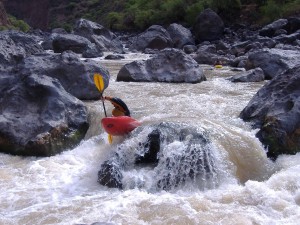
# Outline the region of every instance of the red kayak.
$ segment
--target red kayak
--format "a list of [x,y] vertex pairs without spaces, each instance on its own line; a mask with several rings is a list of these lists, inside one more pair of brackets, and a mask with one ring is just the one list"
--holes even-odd
[[102,126],[107,133],[113,136],[122,136],[129,133],[137,127],[141,125],[142,124],[138,121],[130,117],[126,116],[119,116],[117,117],[106,117],[101,120],[101,122]]

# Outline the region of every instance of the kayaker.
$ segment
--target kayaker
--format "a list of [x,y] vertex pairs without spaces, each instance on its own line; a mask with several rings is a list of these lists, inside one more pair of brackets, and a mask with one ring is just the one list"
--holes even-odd
[[112,111],[112,115],[116,117],[119,116],[129,116],[130,118],[130,112],[126,104],[120,98],[114,97],[105,96],[104,99],[110,101],[114,108]]

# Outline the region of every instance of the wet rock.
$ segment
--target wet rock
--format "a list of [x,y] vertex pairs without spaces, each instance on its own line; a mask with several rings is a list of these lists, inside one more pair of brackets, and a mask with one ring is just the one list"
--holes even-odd
[[196,20],[195,24],[193,28],[193,33],[195,37],[198,42],[207,41],[211,41],[220,39],[222,37],[224,29],[224,24],[222,20],[213,10],[209,9],[205,9],[204,11],[199,14]]
[[65,91],[59,82],[55,79],[47,76],[32,74],[21,79],[19,75],[0,75],[0,105],[0,151],[11,154],[29,156],[51,156],[73,147],[82,140],[88,128],[87,115],[87,110],[82,102]]
[[161,50],[163,49],[173,47],[173,42],[169,34],[166,29],[165,29],[161,26],[157,25],[153,25],[150,27],[144,32],[137,36],[133,38],[132,44],[128,47],[132,50],[136,50],[139,51],[144,52],[146,48],[153,49]]
[[100,99],[100,94],[96,87],[94,83],[93,78],[94,73],[99,73],[104,77],[105,89],[108,85],[109,79],[109,73],[107,69],[100,65],[96,62],[92,60],[80,60],[78,56],[74,53],[70,51],[66,51],[61,54],[54,55],[52,54],[46,54],[46,53],[28,57],[26,58],[19,64],[18,69],[23,76],[34,74],[51,76],[52,77],[58,79],[67,92],[82,100]]
[[99,222],[95,222],[91,224],[74,224],[77,225],[115,225],[115,223]]
[[[216,164],[211,144],[205,133],[194,127],[183,124],[167,123],[162,123],[138,128],[128,137],[129,147],[126,141],[117,146],[116,153],[113,157],[101,165],[98,177],[109,177],[108,182],[112,187],[133,188],[147,188],[153,190],[170,190],[190,182],[199,185],[199,187],[212,187],[218,183],[216,180]],[[151,176],[152,184],[145,184],[144,178],[135,178],[131,179],[126,177],[129,172],[151,167],[151,171],[149,175],[143,174],[146,176]],[[139,139],[139,143],[133,145],[135,137]],[[105,181],[100,183],[105,185]],[[109,172],[104,172],[106,170]]]
[[264,74],[263,70],[259,68],[254,68],[256,69],[249,70],[245,72],[240,73],[228,79],[232,82],[259,82],[264,80]]
[[170,25],[169,26],[167,29],[168,33],[169,33],[172,40],[174,44],[174,47],[177,48],[181,49],[186,45],[195,45],[195,44],[191,31],[188,29],[179,24],[174,23]]
[[284,72],[288,69],[292,68],[299,63],[299,59],[300,55],[299,51],[288,50],[278,49],[272,48],[274,49],[263,49],[249,54],[246,69],[252,69],[258,67],[260,67],[264,72],[266,80],[267,79],[271,79]]
[[125,57],[121,55],[115,55],[109,54],[111,55],[107,55],[105,58],[105,59],[110,60],[118,60],[126,58]]
[[258,137],[268,150],[267,154],[270,158],[275,159],[282,154],[294,154],[300,151],[300,66],[299,64],[292,69],[289,69],[273,78],[270,82],[260,89],[243,110],[239,116],[243,119],[252,122],[254,128],[259,128]]
[[121,189],[123,188],[122,181],[123,175],[122,175],[120,166],[115,162],[110,160],[107,161],[106,161],[101,165],[101,169],[98,172],[98,181],[101,185],[106,186],[110,188],[117,188]]
[[206,78],[203,73],[203,71],[196,61],[190,56],[185,54],[183,51],[175,49],[165,49],[151,58],[145,61],[135,61],[131,63],[124,65],[119,72],[117,76],[117,81],[123,81],[152,82],[150,81],[159,82],[169,82],[180,83],[178,82],[197,83],[206,80]]

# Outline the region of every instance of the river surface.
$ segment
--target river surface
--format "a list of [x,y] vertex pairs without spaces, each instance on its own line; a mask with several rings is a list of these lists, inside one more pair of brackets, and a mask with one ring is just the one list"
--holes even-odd
[[[201,188],[196,184],[188,185],[169,191],[151,191],[146,187],[140,188],[110,189],[97,183],[97,174],[102,162],[111,157],[117,146],[123,142],[130,148],[133,143],[116,137],[112,145],[108,145],[107,136],[101,129],[100,120],[104,115],[101,102],[86,102],[91,112],[91,127],[84,141],[75,148],[52,157],[43,158],[10,156],[0,153],[0,225],[77,224],[91,224],[95,222],[130,225],[158,225],[162,224],[207,225],[221,224],[226,225],[252,225],[300,224],[300,154],[289,156],[280,156],[275,163],[267,159],[265,150],[255,136],[256,131],[251,129],[250,124],[243,122],[238,116],[240,112],[247,104],[251,98],[264,83],[232,83],[224,79],[236,73],[227,68],[217,69],[202,65],[208,80],[197,84],[183,84],[115,82],[116,76],[121,66],[139,56],[131,55],[128,60],[114,61],[98,60],[109,69],[111,76],[110,84],[103,94],[122,98],[130,108],[133,117],[139,120],[145,125],[161,122],[171,122],[191,124],[207,131],[214,147],[214,155],[217,161],[221,176],[218,177],[218,185],[212,188]],[[151,177],[144,177],[150,172],[134,170],[125,176],[128,180],[141,177],[151,184]],[[107,103],[106,108],[110,114],[112,107]],[[179,151],[174,144],[173,152]]]

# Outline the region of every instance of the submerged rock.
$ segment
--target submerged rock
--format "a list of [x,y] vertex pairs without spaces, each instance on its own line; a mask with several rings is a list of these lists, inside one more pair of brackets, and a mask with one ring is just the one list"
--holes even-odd
[[[124,143],[117,146],[116,153],[113,157],[102,164],[98,176],[98,182],[103,185],[116,188],[145,188],[148,190],[170,190],[191,183],[201,188],[213,188],[218,184],[217,177],[217,165],[212,145],[204,131],[201,131],[196,128],[184,124],[166,123],[162,123],[149,126],[137,128]],[[131,170],[133,174],[137,170],[144,170],[143,175],[148,178],[151,176],[151,181],[147,181],[142,177],[133,178],[129,175]],[[137,144],[135,139],[141,140]]]
[[181,82],[192,83],[198,83],[206,80],[206,78],[201,67],[199,65],[192,57],[184,53],[183,51],[175,49],[165,49],[151,58],[145,61],[135,61],[125,65],[122,67],[117,76],[117,81],[125,81],[148,82],[154,81],[159,82],[172,82],[177,83]]

